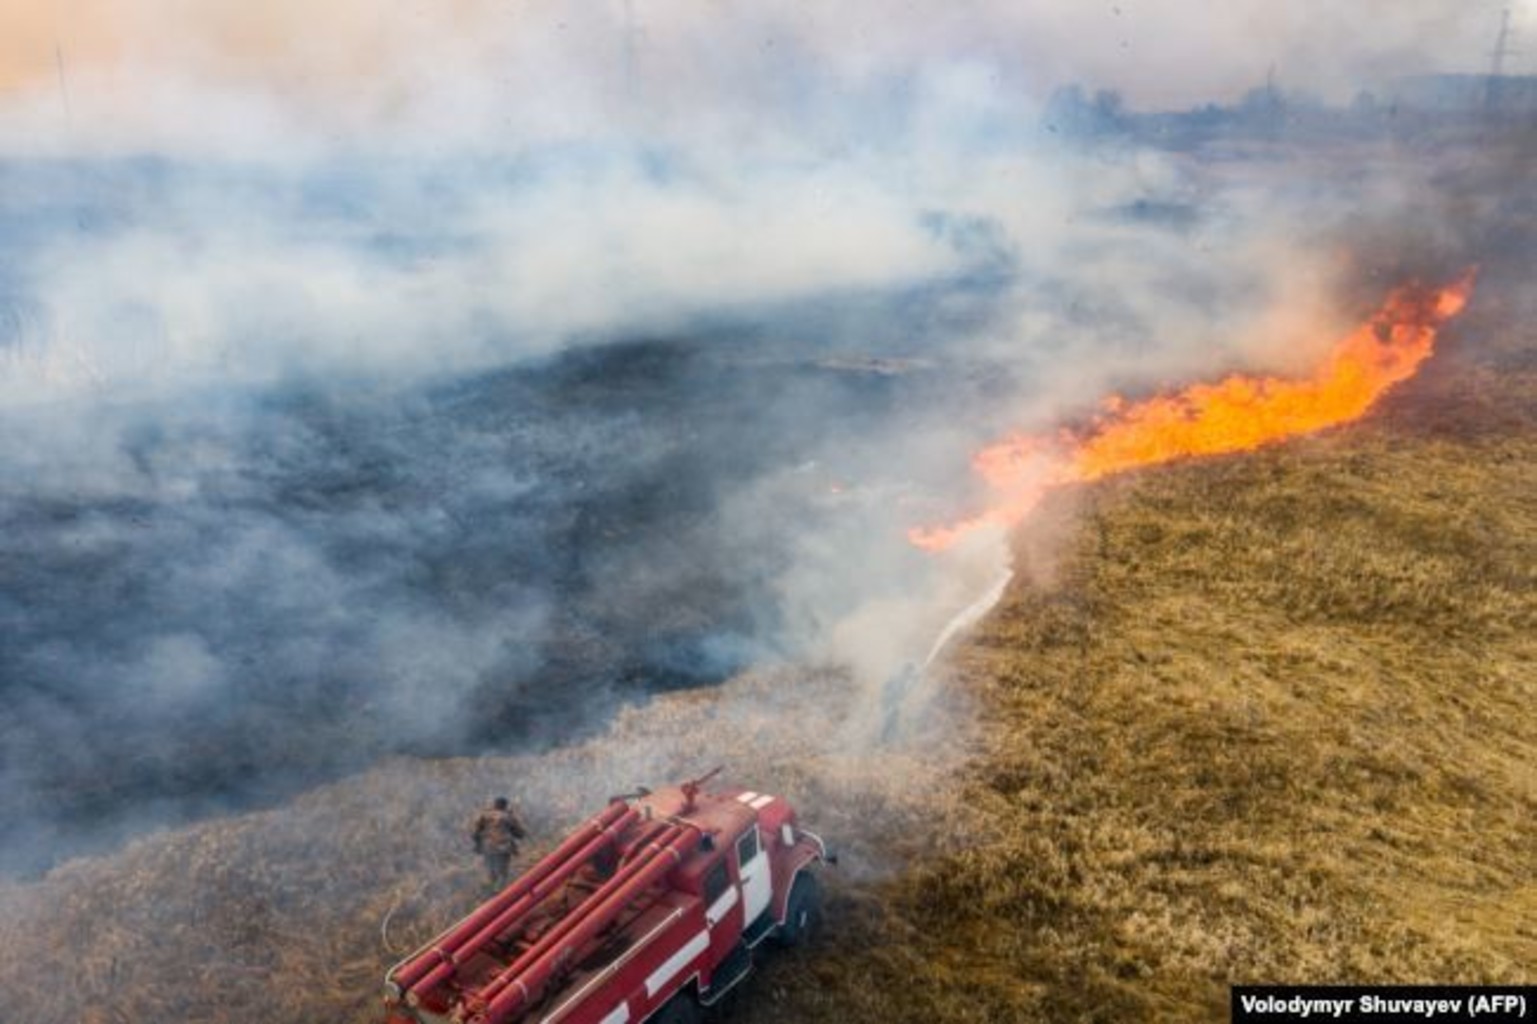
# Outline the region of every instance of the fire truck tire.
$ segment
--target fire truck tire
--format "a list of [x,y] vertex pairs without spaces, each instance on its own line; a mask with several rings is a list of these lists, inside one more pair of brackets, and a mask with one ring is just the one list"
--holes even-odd
[[655,1015],[647,1020],[646,1024],[698,1024],[702,1017],[699,1003],[689,991],[682,991],[669,1000]]
[[808,872],[804,872],[796,877],[788,897],[786,916],[776,935],[777,944],[786,947],[796,947],[804,944],[816,933],[821,921],[821,899],[820,886],[815,877]]

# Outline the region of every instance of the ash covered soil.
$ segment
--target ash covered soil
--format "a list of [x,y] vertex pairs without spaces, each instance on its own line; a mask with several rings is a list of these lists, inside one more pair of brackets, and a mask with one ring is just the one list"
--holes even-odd
[[838,517],[836,481],[875,478],[887,470],[861,461],[860,439],[887,429],[904,408],[927,408],[931,391],[974,388],[948,375],[882,373],[836,363],[817,339],[838,333],[825,322],[852,316],[875,332],[944,318],[913,311],[924,296],[831,299],[826,310],[802,310],[788,338],[733,324],[680,336],[594,341],[516,367],[419,381],[340,380],[105,403],[83,423],[21,413],[0,420],[13,439],[0,456],[0,687],[8,712],[0,722],[0,818],[29,824],[0,836],[0,873],[38,873],[63,855],[106,849],[151,826],[269,805],[398,753],[437,756],[546,747],[601,728],[609,710],[661,690],[714,684],[795,642],[773,595],[796,557],[799,535]]
[[1537,747],[1537,332],[1530,272],[1537,213],[1520,187],[1453,166],[1450,192],[1499,200],[1475,246],[1484,268],[1475,304],[1445,331],[1437,356],[1360,424],[1246,455],[1152,470],[1054,498],[1015,540],[1016,578],[997,608],[902,707],[898,729],[881,729],[880,698],[835,671],[791,667],[742,673],[719,687],[663,695],[625,709],[593,734],[544,754],[452,760],[399,757],[271,808],[149,835],[109,855],[72,859],[34,881],[0,883],[0,981],[8,1018],[42,1024],[160,1019],[281,1024],[375,1021],[380,978],[397,956],[474,903],[478,873],[462,836],[466,815],[491,792],[511,791],[543,842],[617,791],[727,763],[734,778],[785,793],[846,856],[830,871],[827,925],[818,945],[769,960],[728,1011],[734,1021],[1023,1021],[1223,1018],[1230,981],[1524,981],[1537,963]]

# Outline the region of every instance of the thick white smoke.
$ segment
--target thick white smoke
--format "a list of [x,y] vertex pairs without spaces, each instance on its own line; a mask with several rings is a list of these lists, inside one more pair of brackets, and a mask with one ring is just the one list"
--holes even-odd
[[[757,5],[680,0],[409,5],[10,0],[0,41],[0,482],[3,628],[0,677],[17,691],[0,753],[0,810],[22,822],[86,793],[85,817],[145,794],[199,814],[211,789],[259,799],[396,749],[442,751],[567,735],[629,693],[720,677],[751,661],[822,659],[850,668],[878,719],[905,664],[924,662],[946,623],[993,588],[1007,564],[1002,539],[939,561],[905,543],[907,527],[952,514],[967,498],[966,454],[980,441],[1082,410],[1108,388],[1142,388],[1238,365],[1282,369],[1332,341],[1348,254],[1333,247],[1342,219],[1405,210],[1434,232],[1418,183],[1389,174],[1317,181],[1293,167],[1233,169],[1162,147],[1065,145],[1041,116],[1056,86],[1083,81],[1143,106],[1235,98],[1275,67],[1281,84],[1339,96],[1380,74],[1464,66],[1494,23],[1468,4],[1104,4]],[[45,832],[18,860],[45,863],[65,841]]]

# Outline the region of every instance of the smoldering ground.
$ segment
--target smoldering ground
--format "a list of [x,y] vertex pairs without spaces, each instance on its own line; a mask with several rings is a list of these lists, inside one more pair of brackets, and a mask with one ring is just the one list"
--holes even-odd
[[[659,689],[714,682],[750,664],[783,660],[851,662],[871,688],[926,651],[943,620],[989,586],[1001,563],[991,548],[973,571],[911,550],[902,531],[967,495],[965,452],[978,440],[1120,385],[1253,356],[1324,305],[1302,238],[1277,242],[1270,206],[1206,196],[1199,228],[1133,224],[1113,213],[1125,199],[1198,187],[1151,153],[1087,162],[1091,184],[1011,208],[1008,183],[1058,174],[1037,155],[971,168],[952,208],[891,192],[837,214],[811,204],[806,191],[853,178],[846,166],[722,202],[679,167],[581,167],[603,187],[582,189],[528,164],[485,171],[308,167],[301,172],[149,162],[10,164],[4,446],[4,786],[6,866],[26,869],[156,824],[269,800],[400,751],[437,755],[543,745],[601,725],[619,704]],[[632,199],[595,230],[569,198],[621,187]],[[759,200],[791,220],[767,229],[737,222]],[[881,250],[861,261],[836,232]]]
[[[12,864],[31,864],[70,844],[47,826],[113,831],[118,821],[197,813],[222,801],[260,800],[398,749],[434,753],[543,740],[604,719],[617,695],[715,680],[785,640],[765,591],[793,520],[814,530],[826,471],[778,494],[752,547],[718,520],[722,495],[776,466],[804,464],[829,431],[855,438],[898,403],[901,379],[817,366],[814,353],[769,364],[747,357],[765,336],[744,326],[696,324],[691,331],[591,345],[518,367],[451,374],[353,372],[351,379],[294,371],[276,383],[178,382],[170,388],[112,374],[164,370],[164,362],[86,368],[95,377],[58,383],[68,397],[8,408],[6,517],[6,799],[13,821],[40,821],[46,829],[12,831]],[[127,304],[100,314],[165,343],[165,306]],[[12,339],[14,358],[47,358],[70,341],[61,335]]]

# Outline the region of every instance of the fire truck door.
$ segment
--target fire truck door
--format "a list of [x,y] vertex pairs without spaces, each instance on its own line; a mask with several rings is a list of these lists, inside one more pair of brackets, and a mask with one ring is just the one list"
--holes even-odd
[[750,926],[769,906],[772,895],[772,886],[769,859],[759,840],[758,828],[754,824],[737,842],[738,861],[744,905],[743,927]]

